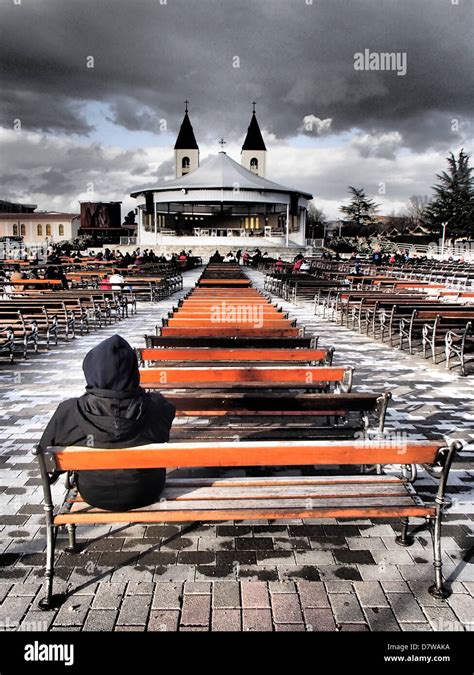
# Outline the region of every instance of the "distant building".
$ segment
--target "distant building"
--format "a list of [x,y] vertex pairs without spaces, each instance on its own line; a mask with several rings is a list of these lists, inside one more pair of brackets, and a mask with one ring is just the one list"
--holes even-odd
[[35,204],[25,204],[12,202],[4,200],[0,200],[0,213],[10,213],[8,214],[17,213],[33,213],[38,206]]
[[155,188],[136,191],[130,195],[138,200],[138,243],[144,245],[162,244],[215,246],[220,244],[241,247],[261,244],[295,246],[304,246],[307,206],[312,194],[266,179],[266,148],[254,109],[241,151],[240,163],[236,162],[222,150],[200,162],[199,149],[190,120],[186,103],[185,113],[174,148],[175,162],[175,179],[162,183]]
[[8,213],[0,212],[0,237],[22,237],[24,245],[46,245],[72,239],[77,237],[79,226],[76,214],[68,213],[46,212],[25,213],[21,212],[10,212]]

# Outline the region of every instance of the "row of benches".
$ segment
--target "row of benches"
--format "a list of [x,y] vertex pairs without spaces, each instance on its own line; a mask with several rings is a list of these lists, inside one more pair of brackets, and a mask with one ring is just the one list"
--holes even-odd
[[449,291],[425,286],[417,288],[400,288],[394,291],[384,291],[372,289],[361,291],[343,291],[336,289],[324,293],[320,290],[315,298],[313,311],[329,319],[383,341],[387,340],[392,347],[396,340],[401,350],[407,345],[410,354],[419,346],[423,357],[430,356],[434,363],[438,362],[440,354],[445,356],[446,368],[450,368],[455,357],[460,366],[462,375],[467,375],[467,358],[474,350],[474,303],[470,293],[453,294]]
[[[67,526],[69,534],[69,551],[76,551],[75,526],[82,523],[141,523],[337,517],[342,518],[402,517],[402,529],[397,541],[402,547],[411,544],[408,517],[425,517],[430,524],[433,538],[435,581],[429,592],[441,599],[450,593],[443,584],[441,553],[441,521],[447,477],[458,443],[447,446],[444,441],[394,441],[381,436],[390,393],[362,394],[352,392],[352,368],[333,366],[333,348],[319,349],[316,337],[303,335],[288,317],[253,288],[233,285],[231,276],[223,276],[223,283],[209,288],[201,283],[181,301],[154,336],[146,336],[146,347],[139,350],[141,383],[144,388],[164,390],[177,409],[177,421],[172,427],[170,443],[112,450],[92,447],[49,448],[38,454],[44,493],[48,540],[46,570],[46,595],[39,605],[48,610],[54,603],[52,592],[55,541],[58,527]],[[55,511],[50,487],[59,474],[85,470],[144,468],[191,469],[195,468],[270,467],[280,466],[312,466],[307,476],[276,476],[266,473],[238,478],[221,475],[194,477],[187,474],[168,477],[164,493],[156,504],[124,513],[102,511],[84,503],[73,486],[61,507]],[[426,505],[413,488],[417,464],[424,464],[440,483],[435,502]],[[386,475],[381,471],[384,464],[402,464],[406,469],[405,475]],[[215,280],[220,272],[210,264],[203,278]],[[376,415],[375,436],[370,435],[372,413]],[[321,475],[317,469],[332,467],[332,473]]]

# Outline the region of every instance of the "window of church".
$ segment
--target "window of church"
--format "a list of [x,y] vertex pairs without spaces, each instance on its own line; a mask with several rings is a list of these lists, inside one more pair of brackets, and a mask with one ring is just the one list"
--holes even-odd
[[37,236],[41,237],[42,235],[42,226],[43,225],[39,224],[37,226]]
[[20,232],[21,236],[26,236],[26,226],[25,224],[21,224],[20,227]]
[[250,168],[252,172],[257,173],[258,171],[258,161],[255,157],[250,160]]
[[182,169],[183,173],[186,172],[188,172],[190,168],[190,158],[186,156],[187,157],[183,157],[182,162]]

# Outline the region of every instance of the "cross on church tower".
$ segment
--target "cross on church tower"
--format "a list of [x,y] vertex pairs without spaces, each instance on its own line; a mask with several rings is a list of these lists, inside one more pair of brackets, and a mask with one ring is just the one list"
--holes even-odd
[[185,112],[188,113],[188,109],[189,101],[187,100],[185,100]]
[[224,150],[224,146],[226,143],[226,142],[222,137],[219,141],[219,145],[221,146],[221,152],[225,151]]
[[253,107],[253,113],[257,112],[256,111],[256,102],[255,99],[252,103]]

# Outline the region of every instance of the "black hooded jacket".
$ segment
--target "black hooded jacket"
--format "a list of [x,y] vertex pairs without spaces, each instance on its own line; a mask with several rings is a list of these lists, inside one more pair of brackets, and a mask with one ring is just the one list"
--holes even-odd
[[[168,442],[169,432],[175,413],[175,407],[160,394],[145,392],[139,385],[138,361],[135,353],[128,343],[117,334],[101,343],[87,354],[83,363],[83,369],[87,384],[85,395],[62,402],[54,413],[45,430],[39,444],[43,450],[49,446],[83,445],[106,448],[133,447],[146,444]],[[166,471],[162,469],[132,469],[128,470],[87,471],[78,472],[78,488],[83,499],[93,506],[108,510],[127,510],[148,505],[158,500],[165,483]]]

